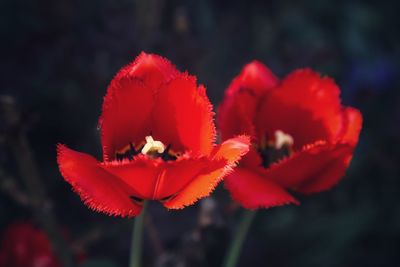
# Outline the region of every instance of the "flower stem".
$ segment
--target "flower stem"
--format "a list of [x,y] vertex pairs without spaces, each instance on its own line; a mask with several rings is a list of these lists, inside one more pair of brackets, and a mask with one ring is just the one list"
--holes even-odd
[[147,202],[144,202],[142,211],[140,215],[135,218],[132,236],[132,238],[130,256],[130,262],[129,267],[141,267],[142,245],[143,230],[145,214],[146,210]]
[[70,249],[62,235],[52,208],[53,204],[46,194],[46,184],[44,183],[33,152],[30,145],[22,118],[21,111],[18,109],[17,104],[12,97],[4,96],[0,96],[0,108],[5,119],[5,132],[10,134],[6,135],[6,144],[9,144],[10,148],[16,159],[16,162],[22,179],[25,184],[26,189],[32,211],[35,217],[47,235],[62,266],[67,267],[71,267],[75,265],[71,254]]
[[245,210],[243,213],[240,223],[236,232],[236,234],[229,248],[224,260],[223,267],[235,267],[239,258],[243,243],[244,243],[245,238],[247,235],[251,225],[255,217],[257,211]]

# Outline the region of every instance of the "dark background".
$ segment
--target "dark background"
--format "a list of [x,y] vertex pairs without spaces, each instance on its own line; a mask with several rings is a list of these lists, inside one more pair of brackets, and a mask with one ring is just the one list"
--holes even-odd
[[[142,51],[157,53],[170,59],[180,69],[197,75],[199,82],[206,85],[209,97],[216,107],[220,102],[225,88],[245,63],[255,58],[265,63],[280,77],[299,67],[309,67],[334,78],[341,87],[343,103],[360,109],[364,117],[363,129],[353,162],[342,182],[330,191],[307,197],[299,196],[302,206],[289,206],[260,211],[246,241],[239,266],[400,266],[400,213],[399,140],[400,128],[399,45],[400,5],[398,1],[334,1],[320,0],[286,1],[182,1],[160,0],[137,1],[75,0],[39,0],[35,1],[9,0],[0,2],[0,28],[1,34],[0,93],[15,98],[22,115],[22,126],[26,133],[46,191],[51,200],[54,215],[69,237],[71,245],[75,250],[84,249],[88,259],[103,261],[104,266],[127,266],[132,220],[111,217],[88,210],[63,180],[57,169],[55,145],[59,142],[101,158],[97,121],[107,85],[119,68],[131,61]],[[209,203],[198,204],[182,211],[174,212],[163,209],[160,204],[151,203],[149,226],[145,236],[144,266],[218,266],[240,214],[230,203],[229,196],[220,185],[214,197],[217,203],[209,225],[198,219]],[[30,206],[17,198],[27,193],[18,163],[21,159],[4,136],[0,140],[0,163],[2,186],[0,193],[0,230],[15,221],[35,220]],[[2,121],[0,129],[7,129],[7,124]],[[15,184],[10,191],[10,178]]]

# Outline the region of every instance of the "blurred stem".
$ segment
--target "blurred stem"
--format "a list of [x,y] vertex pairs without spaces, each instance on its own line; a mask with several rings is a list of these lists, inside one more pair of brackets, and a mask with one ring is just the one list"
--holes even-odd
[[29,195],[30,203],[34,216],[41,225],[52,243],[53,248],[60,261],[64,267],[71,267],[74,265],[69,248],[61,234],[55,217],[52,211],[52,203],[48,198],[45,189],[45,183],[43,183],[37,164],[26,135],[20,112],[13,98],[8,96],[0,96],[0,107],[6,128],[7,132],[6,136],[8,145],[9,145],[14,155],[22,178]]
[[17,204],[30,208],[31,207],[30,202],[29,196],[19,188],[18,184],[16,182],[17,180],[9,175],[5,173],[3,169],[0,169],[0,188],[4,193],[8,194],[10,198],[14,200]]
[[130,267],[141,267],[142,245],[143,229],[146,210],[147,204],[146,200],[143,205],[143,208],[140,214],[135,218],[132,236],[132,238],[130,256]]
[[244,210],[240,223],[237,230],[236,229],[236,234],[229,248],[224,260],[223,267],[235,267],[239,258],[242,248],[245,239],[247,235],[251,225],[256,215],[256,211],[246,210]]
[[153,248],[154,248],[156,255],[156,257],[158,257],[164,253],[164,250],[163,245],[160,239],[160,235],[159,235],[157,230],[155,226],[152,218],[150,213],[148,211],[145,216],[144,222],[146,225],[146,233],[147,233]]

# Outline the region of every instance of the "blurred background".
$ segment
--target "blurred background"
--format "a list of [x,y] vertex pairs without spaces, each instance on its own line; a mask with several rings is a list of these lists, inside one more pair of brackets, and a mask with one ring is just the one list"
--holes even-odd
[[[398,1],[336,1],[320,0],[272,1],[150,0],[144,1],[124,0],[118,1],[96,0],[39,0],[35,1],[3,0],[0,4],[0,34],[1,38],[0,89],[2,108],[0,127],[0,231],[16,221],[30,222],[41,227],[49,221],[61,229],[72,254],[84,254],[83,266],[127,267],[133,220],[109,217],[89,210],[60,175],[57,168],[55,146],[59,142],[101,158],[97,122],[107,85],[117,71],[143,51],[157,53],[170,59],[181,71],[186,70],[198,76],[198,81],[206,85],[209,98],[216,106],[220,103],[225,88],[245,63],[256,58],[265,63],[280,77],[299,67],[309,67],[334,78],[341,88],[343,104],[360,108],[364,117],[364,125],[354,159],[344,179],[331,191],[307,197],[298,196],[303,205],[273,208],[259,213],[246,241],[240,259],[239,266],[400,266],[400,143],[400,92],[399,88],[400,36],[398,30],[400,5]],[[238,221],[238,211],[221,185],[212,198],[178,212],[170,212],[157,203],[151,203],[144,238],[144,266],[219,266]]]

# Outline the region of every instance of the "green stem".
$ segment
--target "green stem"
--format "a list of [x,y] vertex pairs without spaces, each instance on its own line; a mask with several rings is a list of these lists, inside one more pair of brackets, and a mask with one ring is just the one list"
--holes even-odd
[[132,238],[130,256],[130,262],[129,267],[141,267],[142,245],[143,230],[145,214],[146,210],[147,202],[144,202],[142,211],[140,215],[135,218],[132,236]]
[[255,217],[257,211],[245,210],[243,213],[240,223],[236,232],[236,234],[229,248],[224,260],[223,267],[235,267],[239,258],[240,254],[245,238],[247,235],[251,225]]

